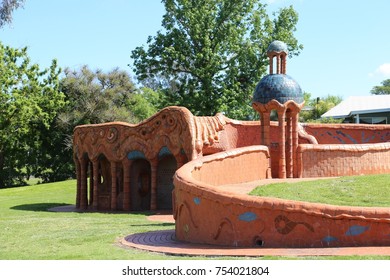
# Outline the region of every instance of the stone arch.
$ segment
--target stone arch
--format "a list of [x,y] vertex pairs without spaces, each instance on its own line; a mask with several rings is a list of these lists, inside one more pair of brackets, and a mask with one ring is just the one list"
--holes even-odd
[[157,205],[158,209],[165,210],[172,210],[172,192],[174,188],[173,181],[173,176],[177,170],[178,164],[176,158],[166,146],[165,146],[160,149],[158,156],[157,187]]

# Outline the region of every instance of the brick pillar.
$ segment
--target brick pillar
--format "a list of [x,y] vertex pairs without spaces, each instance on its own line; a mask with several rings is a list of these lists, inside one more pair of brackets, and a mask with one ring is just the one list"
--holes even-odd
[[150,210],[157,210],[157,175],[158,163],[158,159],[154,159],[150,162],[151,164],[151,199]]
[[93,202],[92,206],[93,210],[98,210],[98,183],[100,174],[99,173],[99,162],[97,159],[92,162],[93,172]]
[[110,162],[111,170],[111,210],[117,210],[117,171],[117,163],[115,162]]
[[186,162],[186,157],[180,153],[180,154],[175,155],[175,157],[177,165],[177,169],[178,169],[183,166]]
[[299,173],[298,154],[297,156],[299,143],[298,132],[298,112],[294,112],[293,116],[292,117],[292,144],[293,168],[293,172],[294,178],[298,178],[299,177]]
[[284,109],[278,111],[279,131],[279,178],[286,178],[286,163],[285,142],[285,111]]
[[80,168],[81,166],[80,175],[81,179],[80,190],[80,209],[85,210],[87,209],[87,163],[85,158],[83,157],[81,160]]
[[268,112],[263,112],[262,115],[263,119],[261,120],[262,122],[261,126],[263,135],[262,136],[262,141],[263,139],[262,145],[264,145],[268,147],[270,150],[270,113]]
[[130,197],[131,193],[130,182],[131,176],[130,169],[133,161],[126,158],[122,161],[123,167],[123,185],[124,183],[123,190],[123,210],[126,211],[130,211],[131,209],[131,201]]
[[281,69],[282,67],[281,72],[282,74],[286,74],[286,64],[287,66],[286,59],[286,55],[282,55],[281,58]]
[[89,192],[88,207],[92,206],[93,205],[94,195],[93,197],[94,191],[94,180],[93,163],[91,162],[88,163],[89,175],[90,173],[89,182]]
[[280,59],[280,55],[277,55],[276,58],[277,61],[277,65],[276,74],[280,74],[280,64],[281,66]]
[[79,209],[80,207],[80,201],[81,183],[81,171],[80,162],[76,157],[74,160],[76,168],[76,176],[77,180],[76,189],[76,208]]
[[286,130],[286,157],[286,164],[287,178],[293,178],[293,150],[292,141],[293,143],[292,136],[292,112],[289,110],[286,115],[286,123],[287,121]]

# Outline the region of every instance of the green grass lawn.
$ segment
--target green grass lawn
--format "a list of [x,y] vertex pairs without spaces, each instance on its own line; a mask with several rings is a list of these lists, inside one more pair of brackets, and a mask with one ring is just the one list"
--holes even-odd
[[62,182],[9,189],[0,189],[0,259],[107,259],[111,260],[118,259],[169,259],[170,257],[160,254],[144,252],[144,251],[121,248],[117,243],[118,239],[132,233],[155,230],[174,228],[174,225],[148,221],[147,214],[119,214],[50,212],[46,209],[62,205],[74,204],[75,198],[75,180]]
[[[120,247],[118,243],[118,239],[133,233],[174,228],[174,224],[147,221],[148,213],[137,213],[131,214],[119,213],[115,214],[101,213],[80,213],[50,212],[46,209],[63,205],[74,204],[75,199],[76,181],[69,181],[6,189],[0,189],[0,260],[20,260],[51,259],[58,260],[62,259],[111,260],[148,260],[152,259],[161,260],[184,259],[193,260],[210,258],[202,257],[173,256]],[[320,257],[300,258],[298,259],[386,259],[382,256],[358,257]],[[280,257],[261,257],[261,259],[292,259]],[[217,259],[233,259],[220,257]]]
[[390,207],[390,174],[382,174],[380,175],[359,176],[343,177],[293,183],[279,183],[260,186],[253,190],[250,194],[258,196],[280,198],[292,200],[314,202],[335,205],[355,206],[374,207]]

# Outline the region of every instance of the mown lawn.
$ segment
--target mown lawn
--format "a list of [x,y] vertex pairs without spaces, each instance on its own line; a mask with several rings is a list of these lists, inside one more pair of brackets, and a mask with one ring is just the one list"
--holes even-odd
[[25,187],[5,189],[0,189],[0,259],[106,259],[110,260],[121,259],[167,259],[171,257],[160,254],[144,252],[144,251],[121,248],[117,243],[118,239],[132,233],[163,229],[174,228],[174,224],[167,224],[151,222],[146,219],[148,213],[137,214],[74,213],[50,212],[46,209],[63,205],[74,204],[75,198],[75,181],[69,181]]
[[[75,180],[9,189],[0,189],[0,260],[58,260],[62,259],[83,260],[161,260],[184,259],[194,260],[199,259],[211,259],[204,257],[173,256],[120,247],[117,240],[132,233],[175,228],[173,224],[147,221],[148,213],[127,214],[123,213],[116,214],[100,213],[79,213],[51,212],[46,210],[57,206],[74,204],[75,198]],[[381,256],[359,257],[321,257],[299,258],[300,259],[385,259]],[[261,259],[292,259],[280,257],[261,257]],[[233,259],[231,258],[217,258],[221,259]]]
[[279,183],[260,186],[253,190],[250,194],[252,195],[302,201],[314,202],[335,205],[355,206],[374,207],[390,207],[390,174],[383,174],[379,175],[355,176],[326,179],[293,183]]

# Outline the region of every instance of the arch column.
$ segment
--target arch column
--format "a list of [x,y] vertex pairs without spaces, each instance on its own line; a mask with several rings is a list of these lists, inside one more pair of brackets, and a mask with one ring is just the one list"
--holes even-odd
[[80,201],[81,183],[81,170],[80,163],[79,159],[75,158],[74,160],[76,168],[76,176],[77,180],[76,193],[76,208],[79,209],[80,207]]
[[99,163],[98,159],[96,159],[92,161],[93,177],[93,202],[92,206],[93,210],[98,210],[98,182],[100,174],[99,173]]
[[292,136],[292,114],[290,110],[288,110],[286,114],[286,141],[286,173],[287,178],[293,178],[293,150],[292,141],[293,143]]
[[81,182],[80,185],[80,209],[85,210],[87,209],[87,166],[87,162],[85,158],[83,157],[82,157],[80,165],[81,168],[80,173]]
[[131,201],[130,196],[131,192],[130,185],[131,177],[130,173],[130,169],[132,165],[133,161],[126,158],[122,161],[123,169],[123,210],[126,211],[130,211],[131,209]]
[[111,170],[111,206],[111,210],[116,210],[117,208],[117,175],[117,163],[115,162],[110,162]]
[[278,110],[279,133],[279,178],[286,178],[286,159],[285,144],[286,140],[285,133],[285,118],[286,112],[283,107],[283,109],[282,110]]
[[151,167],[151,197],[150,208],[152,211],[157,210],[157,175],[158,163],[158,159],[156,158],[150,161]]
[[93,164],[92,162],[88,162],[88,168],[90,176],[89,177],[89,193],[88,204],[88,208],[92,206],[93,205],[94,197],[94,175]]
[[261,121],[265,123],[261,125],[262,131],[262,137],[263,143],[261,143],[269,148],[270,148],[270,112],[262,112],[262,116],[263,118]]
[[292,153],[293,159],[293,174],[294,178],[298,178],[299,177],[298,158],[298,154],[297,156],[299,143],[298,130],[298,112],[294,112],[293,116],[292,117],[292,149],[293,155]]

